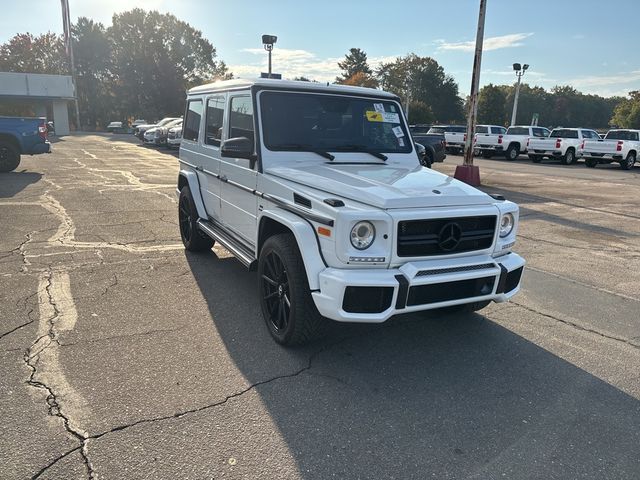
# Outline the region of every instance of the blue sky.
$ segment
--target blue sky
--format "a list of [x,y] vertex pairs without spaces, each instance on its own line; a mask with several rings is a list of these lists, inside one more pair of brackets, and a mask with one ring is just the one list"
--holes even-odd
[[[469,91],[479,0],[466,0],[324,1],[284,0],[257,1],[241,0],[69,0],[72,22],[79,16],[87,16],[108,25],[112,14],[137,6],[172,13],[199,29],[218,49],[219,58],[225,61],[236,76],[249,77],[266,70],[266,56],[259,39],[262,33],[277,34],[278,40],[274,53],[274,70],[289,78],[300,75],[323,81],[333,80],[339,72],[336,64],[352,46],[366,50],[372,66],[410,52],[434,57],[459,84],[461,95],[467,95]],[[488,0],[481,83],[511,83],[515,78],[510,68],[513,61],[532,65],[523,79],[528,83],[549,88],[557,84],[573,86],[582,92],[604,95],[626,95],[627,91],[640,89],[640,30],[635,19],[640,18],[640,0]],[[31,0],[27,2],[1,0],[0,43],[19,32],[41,33],[47,31],[62,32],[62,25],[59,0]]]

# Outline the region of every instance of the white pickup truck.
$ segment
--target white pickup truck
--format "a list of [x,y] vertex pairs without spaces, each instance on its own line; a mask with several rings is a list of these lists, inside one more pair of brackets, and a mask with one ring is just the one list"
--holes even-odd
[[484,137],[493,137],[487,141],[491,141],[496,136],[505,135],[507,128],[497,125],[477,125],[475,130],[474,141],[474,154],[481,155],[485,158],[489,159],[496,153],[496,149],[478,149],[476,146],[479,140],[484,144]]
[[464,151],[464,147],[466,142],[466,126],[460,125],[439,125],[435,126],[432,126],[428,133],[440,133],[445,135],[446,146],[445,148],[448,153],[456,154],[460,154]]
[[504,134],[489,134],[477,136],[474,151],[478,155],[482,154],[487,157],[498,154],[504,154],[507,159],[512,161],[517,159],[520,154],[527,152],[527,143],[530,137],[540,138],[544,138],[549,136],[550,131],[544,127],[532,126],[510,126]]
[[587,166],[592,168],[601,163],[607,163],[618,162],[623,170],[632,169],[636,162],[637,156],[640,151],[640,130],[626,129],[615,129],[609,131],[603,139],[593,140],[586,140],[583,144],[581,150]]
[[585,140],[595,140],[600,139],[598,133],[590,129],[576,128],[557,128],[552,130],[548,138],[530,138],[527,147],[529,158],[535,163],[540,163],[544,157],[558,159],[565,165],[570,165],[576,163],[578,158],[582,156],[581,146]]

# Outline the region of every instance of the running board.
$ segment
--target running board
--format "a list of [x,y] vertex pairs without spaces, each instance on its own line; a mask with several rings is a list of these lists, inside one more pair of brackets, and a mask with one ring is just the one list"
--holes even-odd
[[244,265],[250,270],[255,270],[257,263],[253,253],[250,249],[241,243],[219,227],[210,221],[199,219],[197,223],[199,228],[206,234],[223,246],[230,252]]

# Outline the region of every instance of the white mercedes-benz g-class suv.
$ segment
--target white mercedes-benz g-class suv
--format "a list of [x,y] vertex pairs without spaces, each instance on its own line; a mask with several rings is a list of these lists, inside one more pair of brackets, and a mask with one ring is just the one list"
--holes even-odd
[[518,225],[518,206],[498,196],[493,197],[420,164],[397,96],[374,89],[268,79],[230,80],[189,89],[181,145],[178,184],[180,233],[187,251],[209,250],[216,240],[259,276],[259,300],[268,329],[277,342],[288,345],[303,343],[317,336],[328,319],[346,322],[382,322],[396,314],[456,306],[475,312],[493,301],[502,303],[518,292],[525,261],[512,251]]

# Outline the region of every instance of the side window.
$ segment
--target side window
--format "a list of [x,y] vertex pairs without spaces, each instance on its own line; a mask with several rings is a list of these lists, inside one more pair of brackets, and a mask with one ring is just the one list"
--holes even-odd
[[491,127],[491,130],[493,134],[500,134],[504,135],[506,133],[506,129],[502,127]]
[[548,136],[549,134],[548,130],[541,128],[532,128],[534,137],[536,137],[543,138]]
[[224,96],[218,96],[207,99],[205,131],[205,144],[210,145],[219,146],[221,140],[223,124],[225,101]]
[[183,140],[198,141],[200,124],[202,113],[202,100],[191,100],[188,104],[186,115],[183,128]]
[[239,97],[231,97],[229,124],[229,138],[244,137],[248,138],[254,144],[253,104],[250,96],[243,96]]

